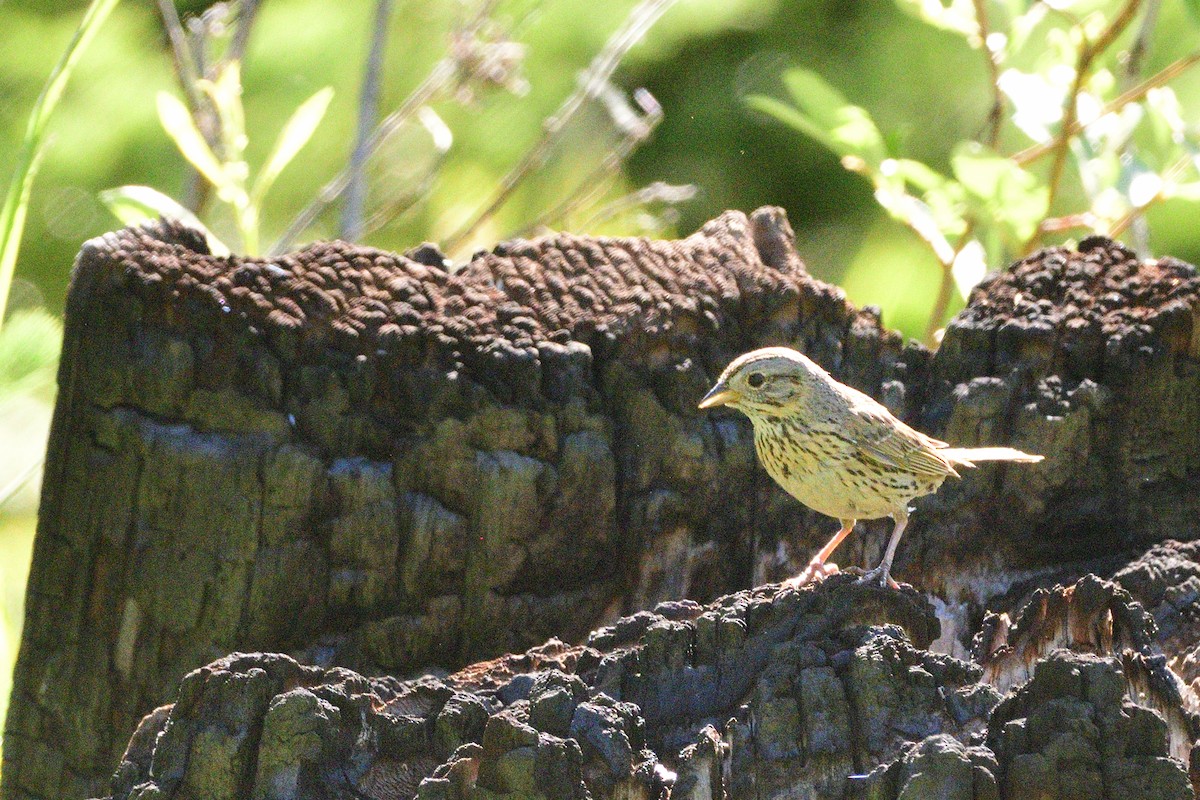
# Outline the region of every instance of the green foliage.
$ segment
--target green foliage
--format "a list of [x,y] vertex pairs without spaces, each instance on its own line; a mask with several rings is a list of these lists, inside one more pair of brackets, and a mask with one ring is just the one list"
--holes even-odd
[[210,250],[214,255],[223,256],[231,252],[228,247],[212,234],[194,213],[170,197],[148,186],[130,185],[102,191],[98,195],[100,200],[119,221],[126,225],[133,225],[163,217],[176,219],[205,234]]
[[799,130],[837,155],[845,168],[869,179],[879,206],[921,238],[942,268],[942,285],[927,328],[929,337],[945,321],[953,283],[963,298],[983,275],[986,264],[1002,265],[1029,252],[1055,234],[1080,230],[1120,237],[1153,206],[1167,200],[1200,200],[1200,129],[1183,121],[1189,116],[1168,84],[1200,59],[1200,50],[1190,53],[1144,79],[1137,73],[1139,53],[1144,50],[1157,17],[1157,3],[1131,0],[1116,5],[1095,0],[1049,4],[1001,0],[986,2],[897,0],[903,9],[943,30],[958,34],[987,61],[994,106],[978,137],[955,142],[939,160],[949,161],[950,174],[901,153],[891,144],[901,137],[883,133],[866,110],[851,103],[813,70],[791,69],[782,77],[790,102],[763,95],[748,96],[746,104]]
[[47,125],[64,92],[69,78],[84,51],[116,4],[117,0],[93,0],[86,11],[77,31],[46,83],[30,115],[9,187],[0,210],[0,327],[3,326],[6,307],[16,265],[34,180],[45,152]]
[[[184,157],[216,191],[218,199],[230,207],[239,232],[243,252],[254,256],[260,252],[260,223],[266,195],[280,174],[312,137],[325,114],[334,93],[330,86],[320,90],[303,102],[285,123],[275,145],[254,179],[250,180],[246,152],[249,143],[242,100],[240,62],[232,61],[224,65],[215,80],[198,79],[196,86],[215,110],[218,133],[216,151],[209,145],[187,106],[172,94],[160,92],[157,97],[158,115],[163,128]],[[196,219],[189,211],[183,217],[171,211],[177,204],[149,187],[133,187],[151,213]],[[106,195],[119,206],[110,210],[126,214],[122,221],[129,222],[131,187]],[[209,242],[221,250],[226,250],[210,233]]]
[[62,335],[62,322],[42,308],[15,310],[0,333],[0,397],[12,393],[32,394],[49,399],[53,396],[53,386]]

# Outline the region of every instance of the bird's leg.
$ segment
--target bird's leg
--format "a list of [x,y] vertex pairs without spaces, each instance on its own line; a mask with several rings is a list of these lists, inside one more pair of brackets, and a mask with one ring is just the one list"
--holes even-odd
[[815,580],[823,579],[839,572],[836,564],[826,565],[827,560],[841,543],[854,529],[856,519],[841,520],[841,528],[818,552],[810,561],[804,570],[794,577],[785,581],[785,585],[793,588],[797,588]]
[[890,570],[897,547],[906,527],[908,520],[907,508],[903,508],[892,515],[895,523],[885,554],[879,566],[868,572],[860,579],[860,583],[878,582],[881,586],[888,585],[895,589],[900,585],[890,578]]

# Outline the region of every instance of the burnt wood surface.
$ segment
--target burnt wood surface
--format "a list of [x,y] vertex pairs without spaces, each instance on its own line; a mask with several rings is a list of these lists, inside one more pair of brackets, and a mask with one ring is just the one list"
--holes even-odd
[[[783,495],[756,465],[748,422],[734,414],[703,414],[694,405],[723,365],[744,350],[772,343],[796,346],[924,431],[959,445],[1007,444],[1048,457],[1037,467],[986,466],[919,503],[896,563],[897,577],[933,594],[942,626],[935,648],[964,657],[990,603],[1014,602],[1057,577],[1115,573],[1157,541],[1200,539],[1200,282],[1193,267],[1168,259],[1144,262],[1107,239],[1040,252],[978,287],[934,354],[882,328],[877,312],[852,308],[840,291],[807,275],[781,210],[761,209],[753,214],[727,213],[678,242],[557,236],[502,244],[454,273],[431,245],[398,255],[333,241],[272,260],[212,257],[194,232],[166,224],[114,233],[86,244],[75,267],[23,638],[5,736],[3,798],[80,797],[102,793],[140,716],[172,699],[184,674],[236,650],[284,651],[307,663],[381,676],[451,669],[557,638],[574,643],[621,615],[680,598],[704,601],[795,572],[836,526]],[[846,566],[878,558],[887,525],[866,525],[835,558]]]
[[[771,585],[726,596],[706,607],[690,601],[667,602],[598,630],[579,646],[554,640],[523,653],[477,664],[443,678],[366,678],[343,668],[305,667],[282,655],[236,654],[192,672],[181,681],[175,703],[149,714],[133,736],[112,780],[109,798],[393,798],[397,800],[633,800],[731,800],[744,798],[1022,800],[1188,800],[1194,795],[1187,770],[1198,728],[1191,689],[1180,689],[1156,651],[1155,624],[1126,590],[1093,576],[1030,598],[1004,634],[993,625],[980,641],[982,666],[927,650],[939,628],[933,608],[918,592],[857,585],[849,574],[798,591]],[[1162,552],[1144,560],[1162,565]]]

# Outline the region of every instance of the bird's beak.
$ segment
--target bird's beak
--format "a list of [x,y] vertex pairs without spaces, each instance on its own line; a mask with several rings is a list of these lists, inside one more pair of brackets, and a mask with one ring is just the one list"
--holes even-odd
[[704,397],[697,406],[701,409],[707,409],[734,403],[741,399],[741,394],[735,390],[729,388],[719,381]]

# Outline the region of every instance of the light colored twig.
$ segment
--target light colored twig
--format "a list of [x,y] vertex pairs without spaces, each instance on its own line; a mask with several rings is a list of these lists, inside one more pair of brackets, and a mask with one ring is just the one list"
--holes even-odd
[[661,203],[672,206],[691,200],[698,194],[698,188],[693,184],[671,184],[656,181],[638,190],[622,196],[599,208],[579,228],[585,231],[630,209],[655,203]]
[[237,22],[225,61],[242,61],[260,4],[260,0],[239,0],[237,7]]
[[989,74],[992,102],[988,117],[989,132],[987,141],[989,146],[994,149],[998,143],[1003,119],[1004,101],[999,79],[1000,75],[997,55],[992,50],[988,40],[990,36],[990,27],[985,0],[974,0],[974,5],[981,43],[981,49],[984,55]]
[[366,180],[366,166],[369,154],[368,147],[378,110],[384,52],[392,9],[392,0],[377,0],[372,40],[364,72],[359,104],[356,142],[349,162],[347,184],[338,235],[342,239],[356,241],[362,236],[367,189]]
[[[1046,214],[1051,214],[1061,185],[1074,128],[1078,121],[1078,98],[1089,75],[1092,64],[1096,58],[1110,47],[1132,21],[1141,5],[1142,0],[1127,0],[1117,15],[1094,41],[1085,41],[1081,46],[1072,83],[1064,104],[1062,125],[1051,151],[1053,156],[1048,183]],[[1024,247],[1024,252],[1029,253],[1040,244],[1044,228],[1039,224]]]
[[[1124,92],[1104,106],[1097,118],[1119,111],[1131,103],[1140,101],[1152,90],[1170,82],[1200,62],[1200,50],[1178,59],[1138,85]],[[1030,146],[1011,156],[1019,165],[1026,166],[1051,152],[1057,140]],[[1087,126],[1076,120],[1069,130],[1071,136],[1079,135]]]
[[[437,62],[423,81],[405,99],[397,109],[382,120],[366,143],[366,157],[373,155],[385,139],[399,129],[422,107],[431,103],[454,85],[459,73],[458,64],[452,56],[447,56]],[[304,209],[298,214],[268,251],[269,256],[279,255],[291,247],[299,236],[316,221],[319,216],[344,193],[349,183],[349,166],[324,185]],[[482,26],[498,0],[482,0],[471,21],[467,23],[465,30],[472,31]]]
[[589,100],[598,96],[610,79],[620,61],[670,7],[676,0],[642,0],[630,13],[620,28],[613,34],[580,77],[577,87],[545,122],[542,135],[500,182],[491,199],[477,215],[444,241],[447,252],[452,252],[467,242],[474,233],[503,206],[518,186],[531,174],[543,166],[572,119]]
[[[1149,51],[1162,0],[1147,0],[1141,23],[1124,65],[1123,85],[1126,87],[1138,83],[1140,79],[1142,62]],[[1132,208],[1125,216],[1127,220],[1122,227],[1113,231],[1110,235],[1117,236],[1126,229],[1130,229],[1135,251],[1145,253],[1149,251],[1149,228],[1144,215],[1146,206]],[[1120,147],[1120,158],[1124,160],[1131,155],[1134,146],[1131,139],[1127,139]]]
[[663,111],[656,99],[645,88],[635,91],[634,96],[641,113],[635,112],[616,88],[609,84],[605,92],[609,99],[608,106],[612,117],[625,132],[619,143],[606,154],[599,164],[564,198],[513,234],[518,237],[528,235],[531,231],[561,223],[572,213],[594,202],[608,189],[609,183],[607,179],[616,174],[632,153],[649,138],[663,119]]

